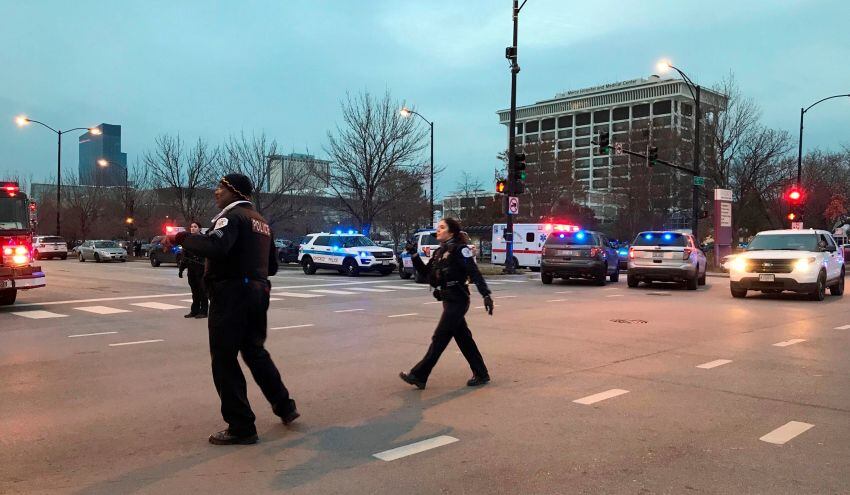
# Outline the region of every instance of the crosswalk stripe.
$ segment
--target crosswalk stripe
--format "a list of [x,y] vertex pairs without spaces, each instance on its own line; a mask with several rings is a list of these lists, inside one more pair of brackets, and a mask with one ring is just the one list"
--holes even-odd
[[396,286],[386,286],[380,285],[382,286],[375,286],[379,288],[390,289],[396,290],[394,289],[409,290],[420,290],[427,289],[427,287],[415,286],[404,286],[400,285]]
[[782,445],[815,426],[815,425],[807,423],[795,421],[791,421],[761,437],[760,440],[769,443],[778,445]]
[[460,441],[456,438],[446,435],[442,435],[437,437],[431,438],[393,449],[373,454],[374,457],[387,462],[450,444]]
[[295,292],[276,292],[271,295],[278,296],[298,298],[311,298],[324,297],[323,295],[317,294],[293,293]]
[[47,311],[39,310],[30,310],[32,311],[12,312],[12,314],[23,317],[33,319],[40,319],[55,318],[66,317],[69,315],[55,313]]
[[349,290],[364,292],[377,292],[375,293],[391,292],[394,290],[392,289],[388,289],[366,288],[358,288],[354,287],[356,288],[352,288]]
[[605,400],[625,394],[630,392],[629,391],[620,389],[612,389],[607,391],[595,394],[582,398],[572,401],[579,404],[588,405]]
[[846,330],[850,329],[850,325],[842,325],[844,326],[835,327],[836,330]]
[[389,318],[396,318],[400,317],[413,316],[418,315],[418,313],[408,313],[404,314],[399,314],[386,316]]
[[352,295],[357,293],[355,292],[341,290],[320,289],[313,289],[309,292],[325,294],[340,295]]
[[337,310],[333,311],[336,313],[343,313],[356,312],[365,311],[365,309],[359,308],[355,309],[353,309]]
[[163,303],[155,302],[145,302],[141,303],[132,303],[132,305],[151,309],[166,310],[171,310],[176,309],[187,308],[184,306],[180,306]]
[[806,339],[792,339],[790,340],[784,341],[773,344],[771,345],[778,347],[784,347],[800,343],[806,341]]
[[732,362],[731,360],[723,359],[716,360],[701,364],[696,366],[697,368],[706,369],[710,369],[724,365]]
[[77,307],[72,309],[103,315],[123,313],[130,312],[129,310],[115,308],[104,306],[90,306],[86,307]]
[[110,331],[108,332],[102,332],[85,334],[81,334],[69,335],[68,338],[75,338],[93,336],[116,334],[119,332],[115,331]]
[[109,344],[110,347],[124,346],[131,345],[151,343],[161,342],[165,341],[162,339],[155,339],[151,340],[147,340],[130,342],[126,342]]
[[299,328],[312,327],[315,325],[313,324],[300,324],[298,325],[293,325],[277,327],[272,327],[271,330],[275,330],[290,329]]

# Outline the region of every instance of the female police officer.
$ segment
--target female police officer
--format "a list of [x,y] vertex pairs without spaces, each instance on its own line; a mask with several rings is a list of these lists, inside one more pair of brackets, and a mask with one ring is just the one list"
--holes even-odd
[[492,316],[493,304],[489,289],[474,260],[472,252],[463,240],[460,224],[452,218],[446,218],[439,222],[436,234],[440,247],[432,253],[429,263],[425,265],[419,257],[415,246],[408,244],[405,249],[412,255],[413,265],[419,274],[426,276],[430,285],[435,288],[434,296],[443,303],[443,313],[432,338],[432,342],[424,358],[407,373],[401,372],[400,376],[402,380],[424,390],[430,373],[451,339],[454,338],[458,346],[472,369],[473,377],[467,382],[467,386],[478,386],[486,384],[490,379],[488,371],[465,320],[470,303],[470,294],[466,281],[470,278],[484,298],[485,309]]

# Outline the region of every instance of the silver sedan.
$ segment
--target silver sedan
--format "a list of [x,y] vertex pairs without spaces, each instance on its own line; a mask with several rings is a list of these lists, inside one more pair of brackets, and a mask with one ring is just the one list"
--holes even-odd
[[97,262],[110,261],[117,261],[126,262],[127,258],[127,251],[119,246],[115,241],[105,240],[90,240],[83,243],[77,247],[78,259],[81,263],[87,260],[93,260]]

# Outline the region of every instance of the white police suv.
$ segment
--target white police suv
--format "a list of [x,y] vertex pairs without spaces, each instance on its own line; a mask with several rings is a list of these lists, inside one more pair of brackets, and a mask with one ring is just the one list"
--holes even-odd
[[[410,243],[415,245],[423,263],[427,264],[430,259],[430,253],[439,248],[440,244],[436,239],[436,230],[432,229],[423,229],[415,232],[409,241]],[[417,272],[413,265],[411,255],[403,250],[399,256],[399,274],[402,279],[409,279],[412,275],[417,283],[425,283],[425,277]]]
[[809,229],[805,230],[776,230],[760,232],[750,242],[745,252],[739,254],[729,263],[730,271],[730,286],[732,297],[744,298],[749,290],[760,291],[764,293],[777,293],[788,291],[806,294],[813,300],[824,300],[827,287],[833,296],[842,296],[844,291],[845,266],[843,254],[828,231]]
[[299,247],[298,260],[302,267],[305,274],[313,275],[318,268],[335,270],[350,276],[357,276],[362,272],[375,271],[384,276],[393,273],[396,268],[395,258],[392,249],[377,246],[373,241],[364,235],[352,232],[346,233],[339,231],[335,233],[318,233],[310,234],[304,237]]

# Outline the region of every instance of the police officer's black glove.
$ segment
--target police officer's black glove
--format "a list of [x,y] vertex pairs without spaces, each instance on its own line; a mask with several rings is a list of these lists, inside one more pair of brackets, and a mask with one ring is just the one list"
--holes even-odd
[[434,297],[437,301],[442,301],[442,298],[441,291],[439,288],[435,288],[433,292],[432,293]]
[[408,242],[405,246],[405,251],[409,254],[414,256],[417,252],[417,247],[414,243]]
[[484,297],[484,303],[485,309],[488,313],[489,315],[493,315],[494,305],[493,301],[490,295]]
[[183,270],[179,270],[178,273],[178,278],[183,278]]

